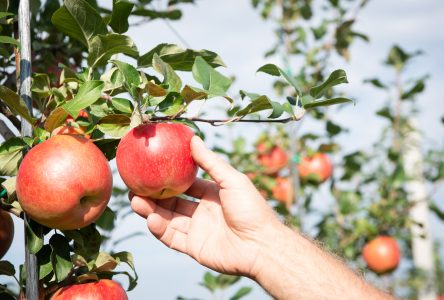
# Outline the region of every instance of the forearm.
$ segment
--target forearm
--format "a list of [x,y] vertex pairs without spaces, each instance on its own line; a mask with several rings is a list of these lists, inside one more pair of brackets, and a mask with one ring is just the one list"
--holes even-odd
[[259,260],[253,271],[253,278],[276,299],[392,299],[392,297],[378,290],[366,282],[348,268],[341,262],[327,252],[322,250],[312,242],[286,227],[283,224],[275,234],[273,239],[264,242]]

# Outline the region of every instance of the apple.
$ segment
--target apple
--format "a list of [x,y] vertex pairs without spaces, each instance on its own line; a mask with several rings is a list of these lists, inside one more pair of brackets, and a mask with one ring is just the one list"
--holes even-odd
[[67,286],[57,290],[55,294],[51,298],[51,300],[127,300],[128,298],[124,289],[120,285],[120,284],[112,280],[106,279],[101,279],[101,280],[94,282],[78,284]]
[[16,190],[19,202],[23,210],[34,220],[48,227],[66,230],[82,228],[94,222],[104,211],[111,196],[112,188],[112,173],[107,160],[101,151],[88,139],[79,135],[56,135],[32,148],[24,158],[18,170]]
[[285,151],[279,146],[274,146],[267,152],[262,152],[258,157],[260,165],[264,167],[265,171],[263,171],[267,174],[273,174],[277,172],[286,166],[288,162],[288,157]]
[[277,180],[275,185],[272,189],[272,194],[274,198],[275,199],[280,202],[286,205],[287,209],[288,208],[290,207],[292,202],[293,202],[293,187],[292,183],[291,178],[287,178],[279,177],[275,179]]
[[400,250],[398,245],[395,239],[389,236],[378,236],[365,245],[363,249],[363,257],[369,269],[379,274],[385,273],[394,270],[398,266],[400,259]]
[[11,215],[7,212],[1,209],[0,210],[0,259],[6,254],[10,247],[14,236],[14,224]]
[[132,192],[140,196],[145,196],[155,199],[163,199],[172,197],[180,194],[186,191],[194,181],[197,173],[198,168],[191,155],[190,144],[191,139],[194,135],[190,128],[182,124],[176,123],[150,123],[141,125],[133,129],[123,137],[118,146],[116,156],[117,167],[122,179]]
[[312,156],[308,156],[302,157],[301,161],[297,166],[298,171],[301,179],[307,181],[313,181],[317,183],[321,183],[325,181],[332,175],[333,167],[331,161],[327,155],[323,153],[317,153]]

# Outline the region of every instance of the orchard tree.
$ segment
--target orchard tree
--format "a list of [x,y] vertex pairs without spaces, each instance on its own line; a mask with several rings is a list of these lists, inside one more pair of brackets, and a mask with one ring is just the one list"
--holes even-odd
[[[263,65],[256,70],[280,78],[289,86],[288,97],[281,101],[250,91],[239,90],[240,103],[230,90],[232,80],[216,69],[225,65],[215,51],[184,49],[172,44],[160,44],[142,55],[130,37],[126,35],[131,19],[140,24],[158,18],[174,20],[181,18],[180,5],[194,1],[169,1],[164,3],[165,10],[154,10],[148,1],[114,1],[111,11],[99,6],[94,0],[34,1],[30,7],[27,0],[3,1],[0,7],[0,42],[2,76],[0,80],[0,111],[5,118],[0,124],[4,142],[0,145],[1,209],[24,220],[27,258],[18,271],[7,261],[0,261],[0,275],[13,277],[18,286],[0,285],[2,298],[44,298],[58,299],[62,297],[100,295],[99,290],[106,290],[101,299],[113,294],[115,299],[126,299],[126,292],[114,281],[116,276],[124,275],[128,277],[127,291],[136,288],[137,276],[131,252],[113,252],[112,229],[124,217],[118,208],[127,206],[110,199],[113,190],[116,197],[125,194],[125,190],[113,189],[111,171],[108,162],[118,156],[118,168],[126,184],[141,193],[159,198],[182,193],[194,179],[196,167],[189,159],[189,137],[199,133],[199,121],[215,125],[242,122],[248,123],[259,122],[287,123],[300,120],[306,112],[314,111],[316,107],[349,102],[347,97],[330,97],[333,86],[347,82],[344,70],[336,70],[324,78],[314,78],[302,86],[288,71],[272,64]],[[136,171],[132,174],[126,170],[126,165],[149,164],[148,155],[153,149],[140,147],[132,150],[140,151],[132,156],[118,150],[134,142],[134,136],[160,139],[162,156],[176,158],[173,145],[186,145],[180,159],[191,167],[186,178],[176,178],[174,186],[167,186],[160,176],[155,187],[149,185],[149,179]],[[206,119],[198,115],[186,114],[194,104],[219,98],[226,99],[226,115],[218,119]],[[222,288],[237,281],[235,277],[206,275],[207,285],[210,289]],[[163,175],[169,171],[167,161],[159,159],[154,167]],[[194,81],[183,83],[183,73],[191,73]],[[3,231],[11,240],[13,230],[5,224]],[[242,288],[237,294],[238,299],[248,292]]]
[[[428,207],[443,221],[443,214],[432,196],[443,178],[443,149],[433,149],[421,148],[414,119],[418,112],[417,99],[425,89],[428,76],[424,75],[409,76],[407,66],[422,51],[407,51],[396,45],[390,49],[384,64],[393,73],[393,78],[387,80],[368,74],[367,83],[385,94],[389,100],[375,113],[386,122],[372,148],[363,148],[347,154],[337,139],[348,130],[334,118],[336,108],[319,108],[311,111],[311,116],[326,127],[324,133],[302,128],[303,122],[296,123],[293,128],[272,126],[259,136],[252,152],[242,137],[234,141],[232,151],[219,151],[225,154],[251,178],[287,223],[323,242],[327,248],[345,258],[351,267],[358,271],[364,271],[369,279],[379,286],[399,296],[411,299],[431,299],[442,293],[442,264],[437,252],[435,271],[429,263],[432,258],[430,230],[426,219],[417,219],[414,212],[421,206],[424,210]],[[251,2],[265,19],[276,20],[277,44],[265,55],[281,57],[286,69],[293,71],[292,65],[304,63],[302,67],[290,75],[302,91],[306,91],[313,81],[328,79],[328,70],[334,61],[353,59],[349,46],[357,40],[370,41],[366,35],[353,29],[360,11],[369,1],[327,1],[320,3],[309,1],[258,1]],[[271,159],[275,147],[283,147],[289,159],[285,168],[275,159],[276,172],[268,172],[261,163],[265,154]],[[321,185],[329,185],[333,200],[333,207],[320,209],[315,202]],[[289,84],[279,79],[273,84],[278,96],[287,96]],[[339,96],[329,89],[318,91],[334,98]],[[418,256],[431,256],[426,264],[417,260]],[[283,185],[283,178],[293,181],[293,185]],[[317,94],[314,90],[301,101]],[[313,226],[307,225],[315,219],[320,220]],[[327,155],[333,156],[334,167]],[[393,272],[399,266],[400,272]]]

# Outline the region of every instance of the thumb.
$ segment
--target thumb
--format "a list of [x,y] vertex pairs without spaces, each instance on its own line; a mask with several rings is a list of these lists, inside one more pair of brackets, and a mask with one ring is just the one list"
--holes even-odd
[[207,172],[216,183],[222,188],[232,188],[237,186],[244,181],[240,180],[245,176],[239,172],[212,151],[208,149],[202,140],[198,136],[194,136],[191,141],[191,154],[194,160],[203,170]]

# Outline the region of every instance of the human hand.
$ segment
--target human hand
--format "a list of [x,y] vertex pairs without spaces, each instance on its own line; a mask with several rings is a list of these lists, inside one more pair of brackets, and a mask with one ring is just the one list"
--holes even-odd
[[130,194],[132,209],[142,217],[147,218],[148,228],[159,240],[169,247],[187,254],[203,265],[219,272],[254,277],[258,257],[260,253],[262,244],[269,243],[276,231],[276,226],[282,226],[272,210],[245,174],[240,173],[207,148],[201,139],[194,136],[191,143],[191,152],[196,163],[212,177],[213,181],[197,179],[185,194],[200,200],[195,202],[178,197],[162,200],[154,200]]

